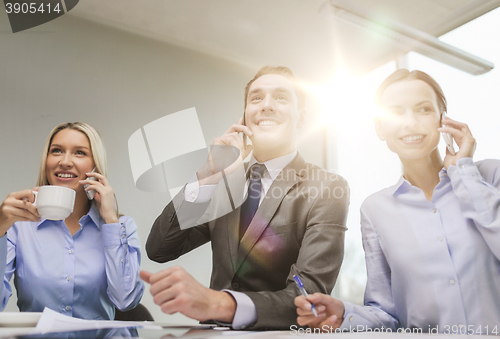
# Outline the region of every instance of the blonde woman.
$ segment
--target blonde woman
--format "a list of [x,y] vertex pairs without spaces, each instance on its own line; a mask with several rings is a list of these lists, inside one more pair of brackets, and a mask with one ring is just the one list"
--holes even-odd
[[[61,123],[51,131],[44,148],[37,186],[56,185],[73,189],[76,193],[74,211],[64,220],[55,221],[42,219],[33,203],[35,198],[31,189],[10,193],[0,206],[0,273],[4,272],[4,283],[0,288],[0,295],[3,299],[0,306],[3,310],[12,293],[9,282],[13,273],[18,299],[18,306],[21,312],[41,312],[46,307],[66,315],[87,319],[114,319],[115,308],[124,311],[135,307],[143,296],[144,284],[139,278],[140,246],[135,222],[129,217],[118,214],[114,193],[107,179],[106,155],[102,140],[96,130],[86,123]],[[94,200],[89,200],[85,190],[95,189]],[[96,181],[87,180],[92,176]],[[84,184],[90,185],[84,190]]]

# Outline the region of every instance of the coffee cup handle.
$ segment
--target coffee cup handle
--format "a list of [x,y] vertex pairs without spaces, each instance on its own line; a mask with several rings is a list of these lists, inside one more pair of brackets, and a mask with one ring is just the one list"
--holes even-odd
[[33,206],[37,207],[36,206],[36,205],[38,193],[37,191],[31,191],[33,192],[35,196],[35,201],[34,199]]

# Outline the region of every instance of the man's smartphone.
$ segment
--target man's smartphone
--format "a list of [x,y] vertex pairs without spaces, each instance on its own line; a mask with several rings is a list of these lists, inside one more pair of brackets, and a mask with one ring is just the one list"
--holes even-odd
[[[93,200],[95,195],[95,190],[91,189],[93,190],[86,191],[86,192],[88,199],[89,200]],[[97,178],[93,177],[87,177],[87,180],[96,181],[97,181]],[[84,187],[85,190],[89,185],[90,184],[85,184]],[[94,167],[91,172],[93,172],[95,171],[95,167]]]
[[[455,155],[456,153],[453,146],[453,139],[450,133],[441,133],[446,144],[448,150],[451,155]],[[445,114],[443,114],[443,119],[445,116]],[[443,126],[445,126],[444,124]]]

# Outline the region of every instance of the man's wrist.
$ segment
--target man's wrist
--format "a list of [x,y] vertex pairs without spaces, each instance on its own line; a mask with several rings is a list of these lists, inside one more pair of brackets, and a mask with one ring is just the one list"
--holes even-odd
[[216,185],[222,179],[222,175],[220,172],[218,173],[208,175],[204,174],[200,169],[196,174],[198,178],[199,186],[212,185]]
[[228,323],[232,323],[236,310],[236,302],[234,298],[228,293],[219,291],[211,290],[213,294],[212,300],[216,301],[212,303],[213,309],[213,319],[221,322]]

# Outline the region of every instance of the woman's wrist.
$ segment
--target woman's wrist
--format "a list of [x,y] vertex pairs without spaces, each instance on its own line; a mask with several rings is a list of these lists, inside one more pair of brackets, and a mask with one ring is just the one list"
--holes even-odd
[[104,221],[105,221],[106,225],[107,224],[119,223],[119,220],[117,216],[116,215],[114,216],[108,216],[106,217],[102,216]]

